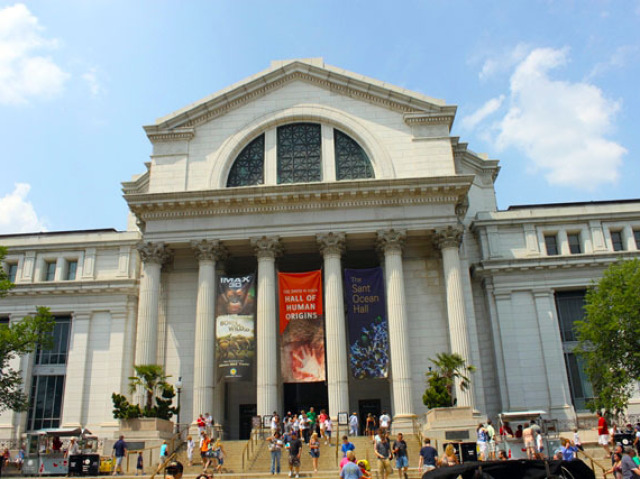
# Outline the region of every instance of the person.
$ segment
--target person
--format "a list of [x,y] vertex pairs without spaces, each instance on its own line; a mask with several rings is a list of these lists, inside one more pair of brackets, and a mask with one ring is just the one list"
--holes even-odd
[[113,446],[113,454],[115,457],[115,464],[113,472],[113,475],[121,474],[123,473],[122,466],[122,462],[127,453],[127,445],[124,440],[124,436],[120,434],[118,441],[115,442]]
[[205,427],[206,431],[209,436],[209,437],[213,437],[213,418],[210,414],[209,412],[206,412],[204,416]]
[[349,418],[349,434],[352,436],[358,436],[359,422],[358,417],[356,412],[353,412],[351,416]]
[[440,466],[453,466],[459,464],[459,460],[455,452],[455,447],[451,444],[447,444],[444,455],[440,462]]
[[16,459],[16,467],[21,471],[24,462],[25,452],[24,447],[25,446],[21,445],[18,451]]
[[640,455],[640,425],[636,424],[635,429],[635,437],[633,443],[633,444]]
[[271,432],[271,436],[275,435],[276,431],[279,431],[280,427],[280,420],[279,416],[276,411],[274,411],[271,419],[270,428]]
[[396,460],[396,467],[398,471],[399,477],[401,479],[403,478],[403,473],[406,478],[409,464],[408,454],[406,441],[404,441],[402,432],[397,434],[397,439],[394,441],[392,449]]
[[313,406],[312,405],[307,413],[309,432],[309,436],[314,432],[318,432],[316,431],[317,425],[317,414],[315,411]]
[[365,479],[371,479],[371,475],[369,462],[365,459],[357,460],[357,464],[360,469],[362,473],[362,478]]
[[524,446],[527,452],[528,459],[534,459],[536,453],[535,446],[536,446],[534,434],[533,429],[531,428],[529,423],[525,423],[522,435]]
[[436,449],[431,446],[431,442],[429,438],[424,439],[424,447],[421,448],[419,454],[420,457],[418,467],[420,474],[423,470],[426,472],[436,469],[438,461],[438,454]]
[[330,416],[327,415],[327,416],[324,422],[325,426],[324,427],[325,436],[326,440],[325,439],[325,444],[331,445],[332,427],[332,422]]
[[514,437],[520,439],[518,438],[522,438],[523,434],[523,427],[522,425],[518,425],[515,433]]
[[313,432],[310,439],[309,446],[310,450],[309,452],[312,459],[313,468],[314,472],[318,472],[318,462],[320,455],[320,444],[317,433]]
[[318,423],[320,431],[320,439],[325,441],[325,445],[326,443],[326,437],[325,433],[326,429],[326,420],[328,416],[326,413],[325,409],[321,409],[320,413],[318,416]]
[[495,434],[495,430],[490,419],[489,419],[485,425],[485,429],[487,433],[487,437],[488,441],[487,443],[488,459],[492,461],[496,459],[495,455],[496,447]]
[[165,467],[165,479],[181,479],[183,475],[183,466],[181,462],[177,461],[172,461]]
[[368,413],[366,418],[365,425],[365,435],[371,439],[373,442],[373,438],[375,427],[375,420],[372,414]]
[[68,458],[73,455],[77,455],[81,453],[79,445],[77,443],[75,438],[71,438],[69,446],[65,453],[65,458]]
[[61,452],[61,449],[63,444],[59,436],[54,436],[52,443],[52,451],[55,452]]
[[298,438],[297,433],[293,432],[291,441],[285,446],[289,451],[289,477],[293,477],[294,472],[295,470],[295,479],[299,478],[300,462],[301,458],[302,446],[302,441]]
[[269,449],[271,457],[271,475],[280,474],[281,468],[281,461],[282,449],[284,445],[283,441],[278,431],[276,431],[273,436],[266,439],[269,441]]
[[310,434],[309,433],[309,420],[304,410],[302,410],[298,418],[299,420],[299,427],[302,438],[307,445],[308,443]]
[[610,439],[608,427],[607,422],[603,415],[601,411],[597,411],[598,421],[597,426],[598,440],[598,444],[602,446],[605,452],[605,457],[611,457],[611,452],[609,446],[609,439]]
[[218,473],[221,473],[224,462],[225,454],[224,448],[220,439],[221,438],[217,438],[213,450],[213,456],[217,461],[217,465],[216,469]]
[[162,444],[160,448],[160,453],[159,458],[160,464],[164,464],[168,457],[168,445],[166,439]]
[[374,448],[374,452],[377,459],[378,467],[378,471],[381,479],[385,479],[391,474],[392,470],[390,462],[393,456],[392,455],[390,446],[387,439],[386,435],[383,435],[380,441],[375,444]]
[[342,454],[343,452],[343,457],[346,457],[348,452],[351,451],[355,450],[355,445],[349,441],[348,436],[344,435],[342,438],[343,444],[342,442],[341,448]]
[[509,424],[506,420],[500,428],[499,431],[500,436],[505,437],[503,436],[513,437],[514,435],[513,431]]
[[536,432],[536,437],[535,435],[536,443],[536,456],[535,454],[536,459],[545,459],[544,448],[543,436],[540,432]]
[[499,450],[498,453],[498,460],[501,461],[507,461],[508,459],[508,457],[506,451],[502,450]]
[[477,436],[477,447],[479,455],[478,460],[483,461],[487,460],[487,433],[482,423],[478,424],[476,432]]
[[189,466],[193,466],[193,452],[195,448],[195,443],[191,435],[190,434],[187,438],[186,447],[187,445],[187,457],[189,462]]
[[196,421],[200,434],[201,434],[204,432],[206,432],[206,422],[204,417],[203,414],[200,414]]
[[561,450],[564,461],[570,461],[576,458],[576,454],[579,449],[568,439],[563,440],[563,446]]
[[621,467],[622,479],[629,479],[636,478],[640,476],[640,466],[636,465],[633,459],[634,450],[630,449],[628,453],[621,456]]
[[391,419],[389,415],[388,415],[386,411],[383,411],[379,418],[379,427],[381,431],[386,433],[386,432],[389,428],[390,427]]
[[204,430],[201,434],[200,449],[200,453],[202,461],[203,467],[203,472],[207,473],[206,472],[211,463],[212,457],[212,453],[210,450],[211,441]]
[[349,451],[346,457],[348,461],[342,468],[340,472],[340,479],[360,479],[363,475],[361,470],[356,463],[356,457],[354,451]]
[[136,476],[140,475],[144,475],[144,463],[143,454],[141,450],[138,454],[137,458],[136,467]]
[[605,474],[612,474],[615,479],[622,479],[622,456],[620,453],[614,452],[612,456],[612,465],[611,469],[605,472]]
[[574,428],[573,430],[574,434],[573,439],[574,444],[580,451],[584,451],[584,449],[582,445],[581,440],[579,436],[579,433],[577,428]]

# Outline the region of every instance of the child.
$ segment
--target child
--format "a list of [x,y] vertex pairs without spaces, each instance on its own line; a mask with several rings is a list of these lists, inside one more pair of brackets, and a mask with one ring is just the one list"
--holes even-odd
[[138,454],[136,468],[136,476],[140,475],[144,475],[144,469],[143,454],[144,453],[140,452]]
[[575,447],[577,447],[580,451],[584,451],[579,435],[577,427],[573,429],[574,433],[574,440],[573,440]]

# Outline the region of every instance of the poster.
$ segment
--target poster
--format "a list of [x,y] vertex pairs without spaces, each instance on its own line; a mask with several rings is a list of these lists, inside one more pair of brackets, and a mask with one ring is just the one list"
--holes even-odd
[[388,377],[389,361],[389,339],[383,273],[380,267],[366,269],[345,269],[345,288],[347,315],[349,343],[349,362],[353,376],[358,379],[383,378]]
[[216,361],[218,373],[218,379],[233,380],[251,380],[256,348],[255,335],[255,274],[231,277],[222,275],[218,279],[218,294],[216,302]]
[[325,359],[322,288],[322,281],[321,270],[302,273],[278,273],[280,329],[282,349],[281,354],[281,369],[283,382],[288,383],[311,382],[325,381]]

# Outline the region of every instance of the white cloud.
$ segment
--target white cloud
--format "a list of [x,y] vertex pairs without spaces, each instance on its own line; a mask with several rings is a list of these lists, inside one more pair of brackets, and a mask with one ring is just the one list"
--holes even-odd
[[35,98],[50,98],[59,95],[70,75],[62,70],[51,58],[40,54],[44,50],[55,50],[58,46],[58,41],[54,39],[46,39],[40,34],[43,30],[36,17],[22,3],[0,9],[0,104],[24,104]]
[[[614,183],[618,180],[623,155],[627,152],[624,147],[609,139],[605,136],[612,131],[614,118],[620,107],[619,103],[606,98],[598,87],[587,82],[572,82],[553,79],[548,73],[567,64],[568,58],[568,49],[539,48],[531,51],[522,61],[517,64],[511,77],[506,112],[502,118],[484,129],[484,135],[488,132],[494,143],[494,147],[500,151],[510,147],[521,151],[529,161],[527,168],[531,172],[542,171],[549,184],[574,187],[578,189],[591,190],[604,183]],[[480,119],[474,123],[474,118],[468,121],[475,126],[481,122],[494,105],[491,101],[484,106],[485,110],[474,113]]]
[[500,95],[499,97],[491,99],[488,101],[481,107],[473,113],[462,118],[462,127],[466,129],[473,129],[481,122],[500,108],[504,101],[506,95]]
[[587,76],[587,80],[590,80],[607,72],[614,69],[624,68],[629,63],[637,62],[638,54],[640,51],[640,47],[633,45],[624,45],[617,48],[606,61],[597,63]]
[[479,75],[480,80],[487,80],[492,77],[509,71],[528,54],[531,49],[531,47],[523,43],[517,45],[513,48],[499,53],[488,58],[484,62]]
[[104,88],[101,83],[98,76],[98,70],[95,66],[88,71],[82,75],[82,79],[85,80],[88,86],[91,93],[95,97],[100,95],[105,92]]
[[31,202],[26,199],[31,187],[28,183],[16,183],[14,191],[0,198],[0,234],[5,234],[46,231],[46,227],[45,222],[39,219]]

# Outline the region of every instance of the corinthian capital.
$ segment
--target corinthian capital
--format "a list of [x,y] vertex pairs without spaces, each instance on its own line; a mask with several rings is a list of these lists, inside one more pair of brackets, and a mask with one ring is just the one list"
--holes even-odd
[[195,240],[191,242],[191,246],[197,259],[200,261],[204,260],[217,261],[222,261],[227,258],[228,254],[226,249],[219,240],[203,240],[197,241]]
[[436,230],[436,234],[435,241],[437,247],[441,249],[448,248],[458,248],[462,240],[463,234],[463,228],[460,226],[452,227],[454,226],[449,226],[445,229]]
[[336,233],[331,232],[327,234],[317,234],[316,236],[317,242],[320,248],[320,252],[324,255],[331,254],[338,255],[342,255],[345,250],[345,246],[346,236],[343,232]]
[[141,242],[136,247],[141,259],[145,263],[156,263],[161,265],[167,262],[173,256],[173,251],[162,242]]
[[384,252],[396,251],[401,252],[404,246],[406,239],[406,230],[396,230],[392,229],[390,230],[381,230],[377,232],[377,247],[379,251]]
[[254,248],[256,255],[258,259],[263,258],[274,258],[282,254],[283,248],[279,237],[276,236],[272,237],[263,236],[258,238],[252,238],[251,243]]

